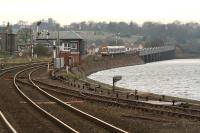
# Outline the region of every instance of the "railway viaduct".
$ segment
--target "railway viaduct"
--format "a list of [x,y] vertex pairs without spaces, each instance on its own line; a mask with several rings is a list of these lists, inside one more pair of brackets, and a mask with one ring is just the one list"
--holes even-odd
[[175,58],[175,46],[164,46],[160,47],[156,47],[148,48],[144,48],[139,51],[139,55],[143,60],[146,63],[158,61],[173,59]]

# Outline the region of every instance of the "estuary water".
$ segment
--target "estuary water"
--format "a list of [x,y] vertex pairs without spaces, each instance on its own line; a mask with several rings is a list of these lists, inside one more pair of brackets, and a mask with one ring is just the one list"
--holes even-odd
[[108,84],[112,85],[112,77],[116,75],[120,75],[122,76],[122,80],[117,82],[116,85],[117,86],[130,89],[136,89],[140,91],[166,95],[184,98],[196,100],[200,100],[200,59],[176,59],[174,60],[162,61],[153,63],[149,63],[142,65],[131,66],[112,69],[107,70],[103,71],[100,71],[89,76],[88,77],[88,78]]

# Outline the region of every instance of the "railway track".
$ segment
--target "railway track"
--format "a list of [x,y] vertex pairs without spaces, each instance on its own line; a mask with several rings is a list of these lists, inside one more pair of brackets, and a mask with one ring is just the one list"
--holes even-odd
[[[0,106],[0,123],[5,126],[3,126],[0,131],[3,132],[5,131],[3,129],[5,128],[6,131],[4,132],[8,132],[17,133],[17,131],[14,127],[17,125],[13,124],[13,120],[15,119],[15,115],[14,117],[11,117],[11,114],[16,114],[14,109],[13,111],[8,108],[8,106],[11,106],[14,99],[8,102],[8,103],[4,101],[9,99],[11,99],[10,98],[6,96],[2,96],[2,94],[0,94],[1,99]],[[46,63],[47,62],[34,62],[36,63],[31,63],[20,65],[15,66],[6,68],[0,70],[0,76],[1,80],[0,84],[1,86],[0,93],[5,93],[5,91],[9,91],[7,92],[6,93],[10,95],[11,92],[13,96],[13,93],[9,86],[7,86],[5,85],[10,83],[8,82],[12,82],[13,76],[14,73],[19,70],[22,69],[32,66],[38,65],[42,65]],[[7,90],[5,90],[3,89],[7,87]],[[10,122],[10,119],[14,119],[12,120]],[[16,112],[18,110],[17,108]],[[5,114],[2,113],[4,112]],[[5,84],[2,84],[3,83]],[[4,102],[6,103],[3,103]],[[21,133],[21,130],[20,131]]]
[[37,80],[34,81],[43,86],[45,85],[49,87],[56,88],[56,89],[46,89],[55,93],[59,93],[63,95],[70,95],[75,97],[80,98],[87,100],[94,101],[107,104],[109,105],[113,105],[125,107],[133,109],[137,109],[142,111],[155,113],[158,114],[176,117],[180,118],[184,118],[191,119],[200,120],[200,110],[187,108],[179,107],[175,106],[159,105],[147,103],[141,101],[133,100],[121,99],[121,98],[105,96],[98,94],[91,93],[91,91],[84,90],[82,85],[75,83],[71,82],[66,84],[70,87],[76,87],[80,89],[70,89],[65,87],[61,87],[53,85],[48,84]]
[[16,129],[12,126],[3,113],[0,111],[0,119],[1,119],[4,124],[5,122],[6,127],[7,125],[8,131],[8,132],[17,133]]
[[25,67],[29,67],[35,65],[39,65],[47,63],[48,62],[36,62],[32,63],[19,65],[12,67],[5,68],[0,70],[0,77],[5,74],[14,70],[15,70]]
[[[33,68],[28,68],[17,73],[14,78],[14,83],[17,89],[21,94],[25,98],[35,107],[39,110],[45,115],[50,118],[55,122],[70,132],[79,132],[70,126],[72,125],[73,127],[73,122],[69,122],[73,120],[68,119],[66,122],[64,115],[65,116],[69,116],[72,118],[79,118],[76,122],[75,127],[79,129],[79,131],[84,132],[82,126],[86,123],[87,123],[84,127],[84,128],[88,127],[87,131],[96,132],[99,130],[101,132],[116,132],[123,133],[127,132],[117,127],[97,118],[78,109],[53,96],[45,91],[41,88],[35,84],[31,78],[31,74],[35,71],[37,71],[37,69],[29,73],[29,80],[33,85],[36,89],[32,89],[28,90],[27,87],[22,88],[24,84],[29,84],[30,87],[30,85],[28,82],[24,83],[20,81],[17,77],[24,72],[27,71],[31,70]],[[57,104],[49,105],[42,105],[41,102],[40,103],[36,102],[34,102],[34,100],[39,101],[47,101],[47,103],[51,103],[55,102]],[[65,123],[70,123],[69,126]],[[33,90],[35,94],[33,96]],[[58,117],[56,117],[52,115],[56,115]],[[34,98],[38,98],[37,100]],[[30,90],[31,90],[31,94],[30,91]]]
[[[18,85],[16,81],[17,76],[18,76],[24,72],[28,70],[34,69],[34,67],[30,67],[32,68],[25,69],[21,71],[18,72],[14,77],[14,84],[19,93],[35,108],[40,111],[41,111],[41,113],[48,117],[48,118],[52,120],[57,124],[59,125],[67,131],[70,132],[74,133],[78,133],[78,132],[66,124],[64,123],[60,120],[54,116],[52,115],[44,109],[37,104],[37,103],[32,100],[34,97],[35,96],[37,95],[32,96],[32,99],[28,97],[30,97],[30,92],[31,93],[33,93],[29,91],[34,91],[33,89],[27,90],[23,89],[22,91],[22,86]],[[43,101],[45,99],[47,101],[51,101],[51,100],[44,98],[43,97]],[[29,96],[23,92],[27,91],[25,92],[28,93],[29,93]],[[24,77],[24,74],[23,75]]]

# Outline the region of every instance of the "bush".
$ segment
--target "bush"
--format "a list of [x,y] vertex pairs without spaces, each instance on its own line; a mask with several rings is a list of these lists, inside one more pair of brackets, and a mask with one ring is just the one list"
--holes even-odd
[[37,44],[34,48],[34,53],[38,55],[39,56],[47,56],[48,54],[48,47],[47,49],[44,45],[40,44]]
[[70,72],[69,73],[65,73],[63,76],[66,78],[77,80],[83,77],[82,76],[81,74],[74,74]]

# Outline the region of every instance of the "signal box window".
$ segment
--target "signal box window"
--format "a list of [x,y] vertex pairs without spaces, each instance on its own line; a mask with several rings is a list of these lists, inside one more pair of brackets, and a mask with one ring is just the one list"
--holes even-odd
[[71,43],[71,49],[77,49],[77,43]]
[[65,43],[64,46],[64,50],[70,50],[71,48],[69,43]]

